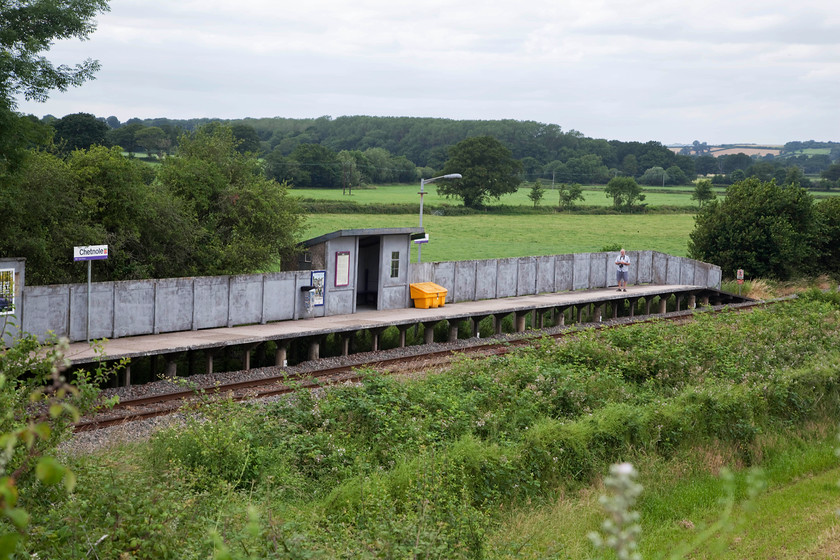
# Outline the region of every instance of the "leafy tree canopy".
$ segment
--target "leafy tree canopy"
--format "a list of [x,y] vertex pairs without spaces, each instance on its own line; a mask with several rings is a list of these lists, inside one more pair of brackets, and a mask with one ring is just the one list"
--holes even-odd
[[695,229],[690,235],[688,256],[720,265],[725,274],[733,274],[738,269],[744,269],[750,276],[786,279],[809,268],[814,256],[812,241],[817,229],[811,197],[803,188],[796,186],[779,186],[775,181],[763,182],[753,177],[728,186],[724,200],[715,200],[704,207],[696,217]]
[[106,143],[107,124],[97,119],[94,115],[87,113],[78,113],[68,115],[53,122],[52,125],[55,131],[54,142],[65,154],[78,149],[86,149],[94,145],[102,145]]
[[194,220],[202,227],[200,247],[196,247],[196,264],[203,274],[228,274],[252,272],[269,266],[293,251],[303,225],[303,215],[295,199],[289,196],[287,186],[265,178],[261,165],[253,153],[239,153],[231,127],[213,123],[181,138],[176,157],[165,159],[158,174],[159,182],[191,205]]
[[98,62],[89,59],[72,67],[64,65],[55,66],[41,54],[49,49],[55,40],[73,38],[86,39],[95,29],[94,17],[99,13],[109,11],[107,0],[5,0],[0,6],[0,99],[4,100],[13,108],[12,98],[20,93],[28,100],[45,101],[51,89],[64,91],[71,86],[77,86],[91,78],[99,66]]
[[93,19],[96,14],[108,10],[107,0],[3,0],[0,4],[0,177],[17,167],[23,159],[23,150],[35,139],[42,144],[45,136],[27,119],[19,117],[14,111],[16,107],[15,97],[21,95],[30,100],[45,101],[50,90],[57,89],[63,91],[72,86],[76,86],[91,78],[98,67],[98,63],[89,59],[73,67],[62,65],[56,67],[42,55],[56,40],[72,38],[86,39],[95,27]]
[[463,178],[441,182],[436,189],[443,196],[461,198],[467,208],[480,208],[488,198],[499,199],[503,194],[515,193],[520,182],[519,174],[522,170],[521,163],[513,158],[510,150],[495,138],[488,136],[478,136],[461,141],[450,150],[450,156],[443,168],[443,174],[460,173]]
[[622,210],[631,210],[635,203],[645,200],[645,196],[642,192],[642,188],[638,184],[632,177],[613,177],[607,184],[605,188],[605,193],[607,197],[612,197],[614,202],[614,208]]

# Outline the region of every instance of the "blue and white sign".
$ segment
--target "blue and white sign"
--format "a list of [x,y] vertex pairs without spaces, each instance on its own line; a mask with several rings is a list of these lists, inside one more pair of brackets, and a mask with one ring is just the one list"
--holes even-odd
[[98,245],[96,246],[88,246],[74,247],[74,261],[104,260],[108,258],[108,245]]

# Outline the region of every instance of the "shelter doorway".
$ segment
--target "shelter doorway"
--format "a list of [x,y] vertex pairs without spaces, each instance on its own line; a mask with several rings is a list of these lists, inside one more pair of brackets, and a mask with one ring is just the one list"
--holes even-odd
[[381,242],[381,236],[368,236],[359,238],[357,279],[356,286],[356,309],[378,309],[378,295]]

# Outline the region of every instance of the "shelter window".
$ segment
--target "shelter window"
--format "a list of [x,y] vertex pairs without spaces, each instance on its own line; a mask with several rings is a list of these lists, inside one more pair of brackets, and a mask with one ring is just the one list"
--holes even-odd
[[400,251],[392,251],[391,256],[390,278],[398,278],[400,274]]

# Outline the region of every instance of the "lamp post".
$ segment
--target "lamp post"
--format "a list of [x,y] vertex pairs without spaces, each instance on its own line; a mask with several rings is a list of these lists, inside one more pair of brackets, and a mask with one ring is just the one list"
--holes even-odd
[[[419,226],[423,227],[423,198],[425,194],[424,188],[425,184],[431,183],[439,179],[461,179],[462,175],[458,173],[453,173],[427,179],[421,178],[421,185],[419,193],[420,197]],[[422,243],[418,243],[418,263],[421,262],[421,253]]]

